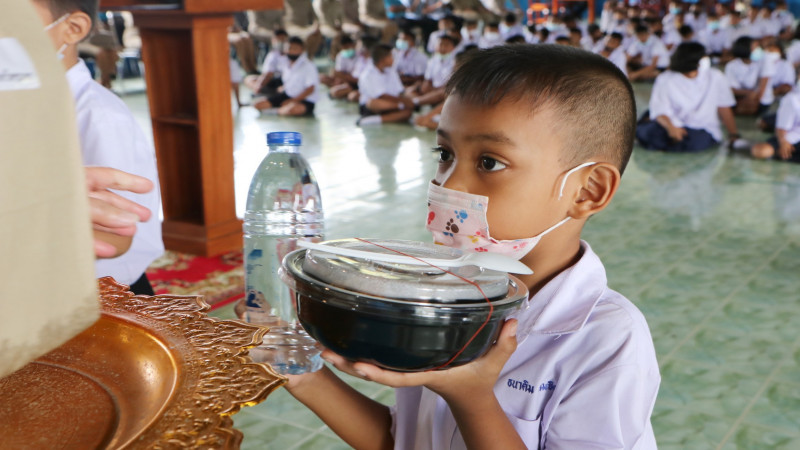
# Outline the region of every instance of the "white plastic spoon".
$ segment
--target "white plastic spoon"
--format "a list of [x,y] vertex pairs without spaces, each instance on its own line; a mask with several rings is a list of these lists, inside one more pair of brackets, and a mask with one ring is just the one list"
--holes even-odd
[[481,253],[472,253],[466,252],[460,257],[449,259],[419,258],[402,255],[351,249],[305,241],[297,241],[298,246],[303,248],[321,251],[338,255],[390,263],[417,265],[429,265],[445,267],[458,267],[472,265],[499,271],[527,275],[534,273],[531,269],[519,261],[503,255],[485,252]]

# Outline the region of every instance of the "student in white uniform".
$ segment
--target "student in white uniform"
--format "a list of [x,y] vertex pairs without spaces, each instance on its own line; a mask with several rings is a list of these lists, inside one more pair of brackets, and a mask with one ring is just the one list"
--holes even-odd
[[34,5],[58,51],[67,73],[67,80],[75,100],[76,118],[81,146],[82,159],[85,166],[98,166],[114,168],[147,178],[155,187],[152,191],[142,194],[118,191],[119,195],[147,208],[153,213],[147,221],[139,224],[133,237],[100,232],[104,240],[112,243],[119,249],[117,257],[97,260],[96,265],[97,277],[111,276],[118,282],[129,285],[133,293],[153,296],[153,290],[145,274],[147,267],[164,252],[160,223],[157,212],[160,208],[160,196],[154,150],[128,108],[116,95],[93,80],[86,65],[77,55],[77,44],[90,33],[97,10],[97,0],[74,0],[55,3],[43,0],[34,0]]
[[[767,88],[773,91],[774,98],[779,98],[793,90],[795,87],[797,79],[796,73],[793,65],[785,59],[785,54],[781,45],[776,39],[772,38],[767,40],[764,46],[765,51],[770,59],[778,58],[775,64],[775,68],[773,76],[769,80],[769,85]],[[775,132],[776,112],[767,112],[760,117],[757,122],[758,127],[764,132],[771,133]]]
[[[391,372],[363,362],[353,363],[327,350],[322,356],[346,373],[396,387],[396,404],[390,408],[351,389],[329,369],[289,378],[288,390],[354,448],[390,448],[424,450],[480,448],[617,448],[656,449],[650,418],[661,377],[646,319],[627,298],[608,288],[603,264],[580,234],[587,219],[605,208],[613,195],[632,150],[636,118],[633,93],[627,79],[605,59],[571,47],[514,45],[474,53],[452,77],[438,130],[439,169],[429,188],[429,228],[437,242],[472,252],[478,247],[519,259],[535,273],[521,278],[530,291],[530,302],[506,323],[490,353],[464,367],[413,373]],[[468,202],[475,230],[445,234],[448,219]],[[470,236],[479,230],[486,237]]]
[[710,67],[710,59],[706,56],[704,47],[700,43],[691,42],[679,45],[672,57],[669,70],[656,77],[649,104],[649,118],[644,118],[637,127],[636,137],[645,149],[678,152],[692,152],[701,151],[717,145],[722,141],[720,118],[728,131],[731,142],[739,137],[731,108],[735,105],[735,99],[726,78],[719,70]]
[[661,40],[651,34],[649,28],[645,25],[638,25],[635,30],[636,36],[636,40],[628,47],[626,52],[628,57],[628,76],[631,81],[652,80],[667,68],[669,64],[669,54],[667,49]]
[[767,159],[773,158],[777,160],[800,163],[800,153],[798,145],[800,141],[800,92],[796,88],[781,99],[777,113],[775,128],[775,135],[765,142],[754,145],[751,151],[754,158]]
[[741,37],[733,44],[732,53],[735,59],[729,62],[725,67],[725,73],[736,97],[737,103],[734,111],[741,115],[760,115],[767,111],[774,101],[774,95],[770,85],[770,78],[775,74],[775,64],[781,55],[767,54],[759,44],[750,37]]
[[485,24],[482,37],[479,40],[478,46],[483,49],[503,45],[505,42],[501,35],[499,27],[499,23],[495,22],[490,22]]
[[282,75],[282,85],[276,94],[270,97],[254,100],[253,107],[267,114],[276,114],[284,116],[300,116],[313,115],[315,104],[318,98],[319,73],[314,63],[307,58],[303,41],[297,37],[291,37],[289,41],[289,46],[286,56],[279,69]]
[[407,123],[413,112],[413,102],[404,96],[404,88],[394,64],[392,47],[385,44],[378,44],[372,50],[371,55],[373,63],[363,72],[359,80],[360,102],[360,118],[357,123],[359,126],[374,125],[395,122]]
[[355,43],[350,36],[344,35],[339,40],[341,48],[334,60],[334,67],[329,75],[320,75],[320,82],[329,87],[329,94],[331,98],[337,99],[346,97],[353,89],[357,84],[358,80],[353,74],[356,68],[357,58],[355,47]]
[[288,49],[288,43],[289,37],[286,31],[282,29],[277,29],[273,31],[270,49],[263,62],[260,75],[247,75],[244,79],[244,84],[252,91],[254,96],[267,96],[274,95],[281,84],[281,75],[279,69]]
[[454,50],[457,44],[456,39],[449,35],[445,35],[440,38],[439,45],[437,53],[430,58],[426,70],[423,81],[408,87],[405,92],[407,97],[411,99],[415,107],[426,105],[434,105],[443,101],[445,97],[445,85],[453,71],[455,60]]
[[465,20],[462,28],[461,29],[461,46],[474,45],[478,45],[482,34],[479,24],[478,20],[469,19],[471,20]]
[[440,38],[451,33],[455,30],[456,26],[454,16],[446,15],[438,20],[438,30],[429,36],[426,49],[428,53],[432,55],[436,53],[438,48]]
[[599,53],[605,46],[604,35],[600,28],[600,26],[596,24],[590,24],[587,28],[587,32],[580,42],[583,49],[594,53]]
[[518,23],[517,19],[517,15],[513,12],[509,12],[504,15],[503,22],[499,24],[499,29],[502,39],[506,40],[514,36],[520,35],[524,35],[524,30],[523,26]]
[[[357,80],[371,64],[371,52],[374,47],[379,42],[377,38],[366,34],[359,38],[356,50],[356,60],[354,69],[352,74]],[[350,85],[351,89],[346,96],[348,101],[353,102],[359,102],[359,94],[357,81],[355,83]]]
[[415,83],[422,81],[428,64],[428,57],[417,49],[416,36],[410,29],[401,29],[399,36],[395,44],[396,48],[394,55],[395,66],[404,85],[409,86]]
[[597,53],[609,60],[627,76],[627,57],[622,45],[623,37],[620,33],[615,32],[606,37],[604,41],[606,45]]

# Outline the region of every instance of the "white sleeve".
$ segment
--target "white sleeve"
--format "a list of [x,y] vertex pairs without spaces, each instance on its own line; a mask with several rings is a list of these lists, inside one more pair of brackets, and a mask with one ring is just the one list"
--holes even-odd
[[336,56],[335,60],[334,69],[335,71],[340,72],[344,71],[343,66],[344,58],[340,51],[340,53]]
[[792,96],[797,94],[793,94],[785,96],[781,100],[777,111],[775,128],[791,132],[796,120],[797,112],[794,107],[794,103]]
[[310,61],[307,66],[309,69],[305,71],[304,78],[304,88],[312,87],[312,86],[316,88],[319,82],[319,73],[314,63]]
[[659,116],[664,115],[670,118],[674,117],[671,98],[669,94],[669,86],[666,85],[666,78],[662,75],[657,76],[653,87],[649,104],[650,114],[651,119],[654,120]]
[[375,82],[375,72],[369,70],[364,72],[364,76],[359,79],[359,92],[361,97],[366,101],[362,103],[379,97],[385,93],[383,88],[380,84]]
[[721,73],[717,71],[712,82],[716,92],[717,107],[732,107],[736,105],[736,100],[732,89],[727,77],[726,77]]
[[737,77],[735,71],[735,67],[732,63],[728,63],[725,67],[725,71],[724,73],[728,81],[731,88],[736,89],[741,89],[742,87],[740,80]]
[[424,79],[427,80],[431,81],[435,73],[435,67],[436,62],[435,58],[430,58],[427,63],[426,69],[424,73]]

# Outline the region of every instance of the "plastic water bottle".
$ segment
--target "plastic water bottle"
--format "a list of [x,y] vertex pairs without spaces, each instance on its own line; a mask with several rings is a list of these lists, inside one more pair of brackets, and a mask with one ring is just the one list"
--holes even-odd
[[249,190],[244,221],[244,243],[246,299],[246,321],[270,327],[262,345],[250,351],[254,359],[270,363],[277,372],[285,374],[296,374],[315,371],[321,368],[320,347],[303,329],[298,322],[294,300],[289,289],[279,278],[279,269],[284,256],[297,248],[297,240],[321,241],[323,233],[323,214],[319,189],[310,167],[299,151],[302,138],[299,132],[274,132],[267,134],[268,153],[254,174]]

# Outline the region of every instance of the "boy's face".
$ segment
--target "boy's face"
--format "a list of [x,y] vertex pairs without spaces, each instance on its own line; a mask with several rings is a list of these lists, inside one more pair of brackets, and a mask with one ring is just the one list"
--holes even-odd
[[[489,197],[487,216],[491,236],[499,240],[528,238],[536,235],[566,217],[569,205],[566,199],[558,200],[558,183],[568,168],[563,168],[560,159],[563,143],[558,134],[552,131],[558,128],[549,108],[543,107],[533,116],[529,112],[524,101],[516,103],[505,100],[491,107],[480,107],[462,102],[457,95],[450,95],[445,102],[437,132],[437,143],[441,151],[440,163],[434,181],[446,188]],[[565,197],[571,195],[565,189]]]
[[443,39],[439,42],[438,49],[438,53],[442,55],[446,55],[450,53],[454,50],[454,46],[452,42],[448,39]]
[[290,43],[287,53],[287,55],[291,56],[295,56],[299,57],[303,52],[304,49],[303,46],[296,43]]

